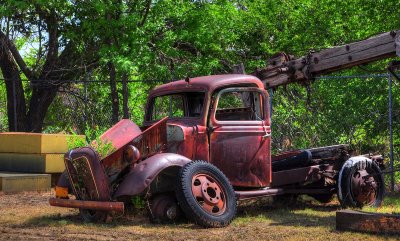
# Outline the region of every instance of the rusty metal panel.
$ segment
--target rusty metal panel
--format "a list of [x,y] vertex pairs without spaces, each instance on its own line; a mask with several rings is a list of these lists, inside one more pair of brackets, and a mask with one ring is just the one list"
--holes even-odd
[[255,190],[238,191],[234,191],[237,196],[239,200],[244,200],[257,198],[269,196],[273,196],[285,194],[328,194],[332,191],[328,188],[317,188],[311,189],[295,188],[297,189],[289,188],[271,188],[267,187],[267,188]]
[[64,207],[75,208],[103,211],[113,211],[121,213],[124,213],[124,203],[122,202],[115,202],[93,201],[87,201],[68,199],[50,198],[48,203],[52,206]]
[[209,141],[207,132],[207,128],[204,126],[202,126],[198,125],[197,127],[195,140],[194,147],[194,160],[202,160],[209,161]]
[[168,93],[178,92],[184,90],[184,91],[191,90],[203,91],[205,90],[210,93],[219,88],[226,86],[254,86],[260,89],[264,89],[264,85],[262,83],[257,77],[248,75],[234,74],[229,74],[227,75],[215,75],[198,77],[194,78],[190,78],[189,83],[185,80],[181,80],[172,82],[159,86],[150,92],[150,96],[162,95]]
[[112,131],[107,131],[103,136],[104,139],[111,140],[114,147],[120,147],[111,154],[103,158],[101,162],[107,174],[110,178],[110,182],[113,182],[118,176],[120,172],[132,164],[129,160],[125,158],[124,153],[128,145],[133,145],[138,149],[141,155],[141,160],[157,153],[159,153],[165,150],[167,141],[166,138],[166,126],[167,118],[164,118],[142,132],[132,121],[121,121],[111,128]]
[[272,173],[272,180],[271,187],[279,187],[284,185],[291,184],[302,183],[302,184],[315,182],[319,180],[323,177],[321,171],[329,168],[329,164],[324,164],[322,165],[317,165],[306,167],[287,170],[275,172]]
[[96,152],[92,149],[88,147],[84,147],[82,148],[74,149],[69,152],[65,155],[65,163],[73,191],[77,199],[83,200],[104,201],[108,201],[110,198],[110,186],[108,177],[106,175],[103,167]]
[[134,146],[139,149],[141,154],[143,160],[144,159],[157,153],[165,151],[167,147],[167,121],[168,117],[165,117],[153,125],[148,128],[140,135],[134,139],[131,143]]
[[[248,187],[264,187],[268,186],[272,178],[270,149],[271,141],[271,134],[269,113],[268,106],[268,95],[264,90],[252,87],[244,88],[228,88],[219,92],[210,110],[210,118],[212,129],[210,140],[210,150],[211,162],[224,172],[233,186]],[[257,120],[226,120],[220,121],[216,119],[216,113],[219,98],[223,93],[234,92],[255,92],[263,96],[261,100],[263,111],[263,119]]]
[[134,123],[130,120],[126,119],[123,119],[113,126],[100,136],[100,140],[106,143],[108,142],[112,143],[113,147],[117,150],[121,148],[131,141],[136,137],[142,133],[139,127]]
[[204,126],[197,125],[197,123],[193,121],[187,120],[182,120],[180,121],[174,121],[168,122],[167,128],[168,132],[168,152],[182,155],[190,159],[195,160],[208,160],[208,140],[206,130]]
[[269,152],[270,144],[270,138],[263,139],[262,136],[264,133],[261,126],[249,127],[245,128],[238,125],[233,132],[226,132],[225,128],[221,127],[214,132],[211,139],[211,162],[224,172],[232,184],[233,186],[252,187],[266,187],[271,181],[271,164]]
[[183,156],[175,154],[169,153],[163,153],[154,155],[139,163],[135,165],[125,177],[114,194],[114,199],[123,196],[130,196],[137,195],[143,192],[151,183],[157,176],[161,171],[168,167],[175,166],[180,167],[191,161],[191,160]]

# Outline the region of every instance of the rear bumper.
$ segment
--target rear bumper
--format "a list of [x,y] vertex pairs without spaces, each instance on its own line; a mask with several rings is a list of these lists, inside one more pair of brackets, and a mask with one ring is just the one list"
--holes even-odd
[[75,208],[86,209],[90,210],[103,211],[113,211],[121,213],[124,213],[124,203],[122,202],[116,202],[94,201],[72,200],[70,199],[50,198],[48,203],[52,206],[62,207]]

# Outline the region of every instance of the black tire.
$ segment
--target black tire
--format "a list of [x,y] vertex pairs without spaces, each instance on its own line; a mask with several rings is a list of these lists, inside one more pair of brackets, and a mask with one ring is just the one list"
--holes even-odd
[[[236,198],[234,190],[226,176],[215,166],[205,161],[193,161],[183,166],[178,175],[178,181],[176,189],[176,196],[180,206],[188,219],[199,225],[208,228],[224,227],[230,224],[236,214],[237,208]],[[202,197],[193,193],[201,192]]]
[[177,203],[176,197],[172,194],[158,194],[154,197],[149,200],[149,205],[147,205],[150,221],[157,224],[174,223],[179,222],[182,218],[183,214],[181,209]]
[[338,186],[338,198],[342,207],[345,208],[349,207],[360,208],[366,205],[368,206],[377,207],[381,205],[384,195],[384,179],[378,164],[370,159],[363,157],[352,157],[344,163],[339,175]]

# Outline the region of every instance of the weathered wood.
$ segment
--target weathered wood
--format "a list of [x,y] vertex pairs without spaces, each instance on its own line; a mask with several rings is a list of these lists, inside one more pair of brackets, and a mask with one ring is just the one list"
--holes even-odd
[[342,155],[346,155],[348,153],[349,149],[349,145],[335,145],[331,146],[321,147],[309,149],[307,150],[310,151],[313,159],[320,159],[333,158],[337,158]]
[[271,58],[268,66],[253,73],[256,76],[262,80],[266,88],[273,88],[281,85],[285,85],[292,82],[299,82],[311,79],[319,75],[331,73],[336,71],[371,62],[396,56],[396,52],[400,57],[400,30],[387,32],[364,40],[341,46],[330,48],[301,57],[296,59],[283,53],[281,53]]
[[342,210],[336,212],[336,229],[343,231],[353,231],[364,232],[379,233],[396,234],[400,234],[400,215],[389,214],[373,213],[364,212],[349,210]]

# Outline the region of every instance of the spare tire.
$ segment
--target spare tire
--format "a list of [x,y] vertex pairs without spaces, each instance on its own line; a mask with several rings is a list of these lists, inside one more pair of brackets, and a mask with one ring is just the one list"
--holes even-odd
[[178,176],[178,183],[176,189],[176,196],[180,206],[188,219],[206,228],[217,227],[223,227],[229,225],[235,216],[237,208],[236,198],[234,190],[226,176],[215,166],[205,161],[193,161],[182,167]]
[[338,185],[338,198],[342,207],[355,207],[360,208],[366,205],[376,207],[380,206],[383,200],[384,192],[384,179],[380,169],[377,163],[368,158],[360,156],[350,158],[350,159],[345,162],[339,174]]

